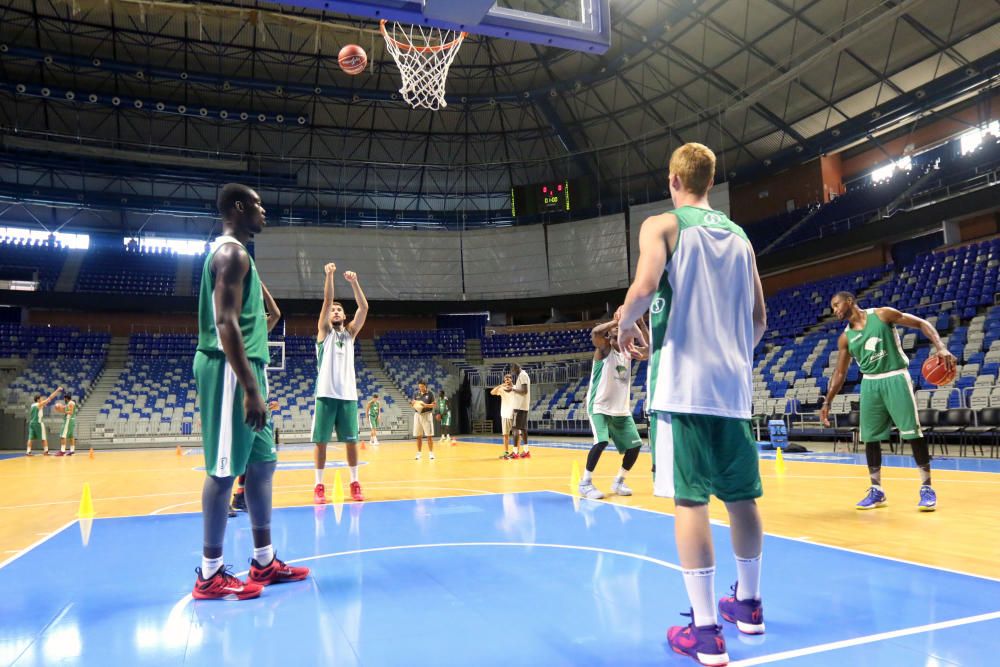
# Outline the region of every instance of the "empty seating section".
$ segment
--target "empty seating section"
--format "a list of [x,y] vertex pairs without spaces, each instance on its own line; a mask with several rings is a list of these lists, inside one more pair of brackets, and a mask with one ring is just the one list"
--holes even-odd
[[793,226],[797,224],[807,215],[818,208],[818,204],[795,209],[789,212],[784,212],[768,218],[744,225],[744,229],[755,250],[758,254],[762,253],[783,234]]
[[5,401],[8,407],[16,411],[26,408],[37,394],[49,395],[60,386],[72,394],[77,402],[82,405],[103,367],[110,338],[109,334],[84,332],[71,328],[37,327],[6,324],[0,324],[0,358],[19,360],[26,363],[8,385]]
[[380,356],[415,357],[437,357],[460,358],[464,357],[465,351],[465,332],[461,329],[441,329],[439,330],[400,331],[387,331],[376,339],[376,349]]
[[31,280],[38,279],[40,290],[49,291],[54,288],[67,256],[70,251],[55,241],[42,242],[17,238],[1,238],[0,246],[0,278],[5,279]]
[[497,333],[482,339],[482,352],[484,359],[548,355],[581,352],[592,350],[592,344],[590,338],[590,329],[565,329],[565,330],[525,333]]
[[821,319],[829,314],[829,301],[835,293],[841,291],[860,292],[892,270],[890,266],[864,270],[779,291],[767,299],[768,330],[763,341],[771,343],[775,339],[787,339],[801,334],[804,329],[816,325]]
[[142,252],[136,249],[130,249],[123,246],[102,246],[88,250],[80,270],[77,282],[77,290],[84,292],[100,292],[166,296],[173,294],[177,268],[177,255],[173,253]]
[[427,383],[428,387],[436,396],[442,388],[450,395],[455,390],[457,382],[449,370],[441,364],[433,359],[423,358],[410,358],[394,356],[382,357],[382,362],[386,372],[398,390],[405,396],[409,398],[417,392],[417,382],[423,381]]
[[129,356],[126,366],[97,417],[95,424],[99,433],[112,433],[117,436],[161,436],[199,433],[197,415],[197,393],[191,368],[198,337],[190,334],[154,334],[142,333],[131,335],[129,342]]

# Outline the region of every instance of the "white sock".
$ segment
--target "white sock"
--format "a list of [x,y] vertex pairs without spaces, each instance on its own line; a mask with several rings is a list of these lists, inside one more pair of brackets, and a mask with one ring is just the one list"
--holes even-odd
[[433,451],[432,451],[430,452],[429,453],[429,459],[433,460],[435,459],[435,455]]
[[351,482],[358,482],[358,466],[350,466],[349,468],[350,470]]
[[60,448],[60,452],[65,452],[65,444],[61,444]]
[[323,484],[324,469],[314,469],[315,483],[317,485]]
[[75,444],[71,444],[70,447],[70,452],[75,452]]
[[760,583],[761,561],[762,555],[758,555],[757,557],[748,559],[736,557],[738,580],[736,600],[760,600]]
[[201,569],[202,573],[202,578],[207,580],[217,572],[223,565],[223,557],[221,556],[217,558],[210,559],[203,556]]
[[416,460],[419,460],[421,457],[421,452],[418,451],[415,457]]
[[274,552],[273,545],[270,544],[260,548],[254,548],[253,553],[253,558],[260,566],[267,566],[274,560]]
[[592,479],[592,472],[585,469],[582,477],[581,481],[585,484],[591,483]]
[[717,625],[714,585],[715,567],[709,567],[690,570],[686,569],[682,571],[684,582],[691,604],[694,615],[695,626]]
[[621,467],[617,477],[618,482],[619,481],[624,481],[625,478],[628,473],[628,471]]

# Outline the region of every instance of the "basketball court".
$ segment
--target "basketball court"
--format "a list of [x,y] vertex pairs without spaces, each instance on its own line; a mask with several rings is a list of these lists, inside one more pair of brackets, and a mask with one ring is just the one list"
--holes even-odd
[[[635,495],[581,499],[580,469],[593,442],[573,425],[588,418],[582,399],[593,353],[589,326],[616,311],[635,273],[641,221],[674,207],[664,179],[671,150],[688,141],[715,145],[714,223],[756,207],[772,227],[751,239],[759,257],[773,250],[768,299],[774,322],[754,368],[754,413],[819,430],[820,384],[829,388],[840,329],[828,307],[829,295],[848,289],[922,314],[967,354],[964,375],[929,356],[925,407],[939,414],[1000,408],[1000,375],[989,371],[999,253],[987,241],[940,262],[978,273],[930,275],[928,252],[1000,234],[996,206],[1000,161],[921,191],[938,176],[947,144],[998,137],[993,98],[1000,79],[995,3],[784,0],[274,0],[268,3],[91,1],[55,2],[45,20],[20,0],[3,9],[0,162],[0,224],[38,224],[53,239],[64,228],[124,236],[128,250],[184,233],[201,254],[122,276],[105,274],[77,255],[0,279],[1,305],[23,310],[4,325],[70,326],[101,331],[100,315],[57,315],[90,288],[118,311],[96,361],[71,368],[94,391],[112,355],[122,381],[108,384],[75,457],[0,455],[0,667],[47,665],[629,666],[695,664],[667,644],[666,628],[689,623],[672,500],[654,496],[648,438],[628,481]],[[981,457],[934,455],[935,511],[918,512],[920,472],[909,454],[885,454],[881,478],[889,506],[861,513],[854,506],[870,482],[865,451],[760,452],[767,634],[745,636],[724,622],[730,665],[983,667],[1000,663],[1000,473],[998,416],[936,431],[986,446]],[[312,569],[306,581],[268,586],[260,597],[238,603],[192,599],[193,570],[202,562],[202,491],[206,469],[186,351],[192,323],[170,323],[180,299],[193,313],[218,183],[252,182],[276,227],[247,250],[287,314],[269,340],[272,418],[306,439],[314,400],[315,309],[324,292],[323,265],[334,260],[372,288],[373,316],[357,363],[359,404],[388,388],[384,441],[359,452],[365,501],[343,500],[349,480],[343,444],[329,444],[327,504],[314,504],[313,446],[299,442],[281,445],[273,487],[272,546],[281,560]],[[531,459],[505,460],[484,397],[513,361],[527,359],[545,392],[531,419],[552,429],[531,437]],[[406,408],[415,381],[440,371],[438,389],[475,391],[476,429],[417,461]],[[716,599],[738,578],[725,505],[713,498],[709,506],[716,561]],[[235,576],[246,578],[255,541],[246,512],[229,517],[223,553]],[[0,390],[24,373],[40,385],[71,371],[28,372],[40,351],[22,345],[0,369]],[[483,319],[455,351],[427,331],[460,331],[454,321],[472,315]],[[632,415],[649,417],[648,388],[625,373]],[[621,459],[611,447],[593,477],[598,490],[609,490]],[[813,157],[808,186],[782,182]],[[869,208],[851,201],[879,189],[897,188]],[[927,335],[907,342],[918,373]],[[833,411],[848,424],[856,412],[846,395]],[[963,237],[958,226],[976,216],[985,233]],[[904,185],[884,185],[931,153]],[[68,41],[43,38],[40,28],[58,23]],[[932,210],[957,192],[976,201]],[[945,134],[922,134],[930,122],[955,123]],[[516,332],[519,307],[539,322]],[[858,243],[839,253],[838,239],[853,233]],[[857,169],[849,193],[844,163]],[[904,226],[926,213],[926,229]],[[511,348],[484,342],[508,335]]]

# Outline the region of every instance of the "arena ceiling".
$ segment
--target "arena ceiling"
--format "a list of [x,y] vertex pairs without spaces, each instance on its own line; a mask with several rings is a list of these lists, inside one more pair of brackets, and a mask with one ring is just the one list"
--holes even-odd
[[[697,140],[716,148],[726,178],[739,178],[838,148],[886,124],[908,120],[948,100],[973,95],[998,83],[1000,2],[984,0],[612,0],[612,48],[600,56],[472,35],[462,47],[448,77],[448,108],[436,112],[411,110],[396,96],[400,78],[373,21],[266,2],[227,3],[121,0],[7,0],[0,9],[0,118],[7,157],[14,155],[27,166],[2,176],[23,186],[116,193],[147,188],[159,197],[166,182],[180,199],[204,196],[204,176],[164,175],[138,187],[139,173],[91,173],[95,163],[80,159],[67,168],[90,179],[60,178],[58,159],[35,163],[24,157],[70,144],[126,157],[142,153],[155,165],[220,165],[283,178],[282,205],[425,210],[484,210],[503,207],[512,186],[566,176],[588,176],[624,201],[661,198],[666,156],[679,142]],[[371,63],[366,73],[350,78],[336,67],[337,50],[353,41],[368,50]]]

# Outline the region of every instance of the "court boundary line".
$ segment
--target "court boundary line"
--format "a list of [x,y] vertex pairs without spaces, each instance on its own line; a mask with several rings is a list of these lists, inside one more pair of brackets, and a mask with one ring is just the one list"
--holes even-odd
[[23,556],[67,529],[71,526],[78,523],[78,519],[73,519],[51,533],[31,544],[0,563],[0,570],[14,561]]
[[[764,535],[768,537],[782,539],[846,552],[900,563],[913,566],[932,569],[953,574],[972,577],[1000,584],[1000,579],[988,576],[908,560],[886,555],[872,553],[822,542],[783,535],[765,531]],[[675,517],[673,513],[641,507],[616,503],[601,499],[580,499],[585,500],[652,513],[665,516]],[[578,497],[571,493],[549,489],[544,492],[571,497]],[[730,524],[718,519],[712,519],[711,522],[715,525],[729,528]]]
[[993,620],[1000,619],[1000,611],[995,611],[982,614],[890,631],[844,640],[832,642],[760,656],[729,662],[730,667],[750,667],[805,656],[829,652],[851,647],[869,644],[896,638],[934,632],[934,631]]

